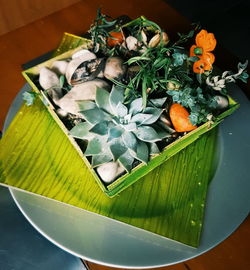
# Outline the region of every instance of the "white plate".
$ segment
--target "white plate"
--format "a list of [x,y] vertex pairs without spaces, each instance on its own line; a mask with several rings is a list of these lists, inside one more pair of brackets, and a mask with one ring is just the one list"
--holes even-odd
[[[248,100],[237,86],[233,85],[231,87],[233,97],[242,105],[233,115],[229,117],[221,124],[219,134],[219,163],[214,177],[209,187],[203,231],[199,248],[195,249],[179,243],[105,217],[45,198],[12,189],[11,193],[17,205],[23,214],[36,229],[49,240],[66,251],[87,260],[109,266],[128,268],[148,268],[164,266],[177,263],[197,256],[214,247],[226,238],[239,226],[249,213],[250,198],[249,194],[250,182],[250,168],[249,164],[250,156],[250,104]],[[16,98],[11,107],[5,123],[5,129],[21,105],[21,92],[30,88],[26,84]]]

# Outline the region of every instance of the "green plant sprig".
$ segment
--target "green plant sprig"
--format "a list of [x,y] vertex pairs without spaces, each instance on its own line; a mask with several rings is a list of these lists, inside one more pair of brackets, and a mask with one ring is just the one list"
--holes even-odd
[[120,31],[117,29],[121,28],[117,24],[117,20],[111,20],[113,19],[109,16],[101,13],[101,9],[98,9],[96,18],[90,28],[88,32],[90,33],[92,42],[93,44],[93,49],[96,54],[99,50],[103,50],[105,54],[109,55],[113,55],[111,54],[114,53],[109,51],[113,49],[109,49],[106,45],[106,41],[108,37],[110,37],[109,31],[110,32],[112,28],[112,31]]

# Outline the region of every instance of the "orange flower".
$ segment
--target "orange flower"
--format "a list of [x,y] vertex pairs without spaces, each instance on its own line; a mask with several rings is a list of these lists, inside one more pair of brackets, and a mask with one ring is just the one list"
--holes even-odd
[[190,122],[189,115],[190,115],[186,108],[181,105],[177,103],[173,103],[170,108],[169,113],[170,118],[172,123],[174,127],[177,132],[187,132],[193,130],[197,128],[197,126],[192,125],[191,120]]
[[108,46],[113,47],[120,44],[124,41],[124,36],[122,32],[110,32],[109,35],[110,33],[110,37],[108,37],[107,42]]
[[213,33],[209,33],[205,30],[201,30],[196,36],[196,45],[193,45],[190,49],[190,56],[196,56],[200,58],[200,60],[196,61],[193,66],[193,71],[196,73],[203,73],[206,71],[211,70],[213,64],[215,60],[215,57],[213,53],[211,53],[215,48],[216,44],[216,40]]

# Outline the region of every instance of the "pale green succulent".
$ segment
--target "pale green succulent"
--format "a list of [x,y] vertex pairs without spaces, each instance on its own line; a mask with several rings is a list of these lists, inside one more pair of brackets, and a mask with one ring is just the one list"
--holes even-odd
[[147,164],[150,155],[160,153],[156,143],[171,135],[170,132],[159,125],[158,120],[163,111],[162,107],[166,99],[152,99],[148,101],[148,105],[144,110],[142,98],[135,99],[128,105],[124,105],[124,89],[114,85],[110,93],[104,89],[99,88],[96,92],[96,97],[95,101],[79,101],[79,110],[87,122],[82,122],[73,128],[69,133],[74,137],[88,141],[87,147],[84,154],[87,156],[92,156],[92,166],[95,167],[107,162],[119,160],[117,161],[129,172],[132,168],[134,161],[138,160]]

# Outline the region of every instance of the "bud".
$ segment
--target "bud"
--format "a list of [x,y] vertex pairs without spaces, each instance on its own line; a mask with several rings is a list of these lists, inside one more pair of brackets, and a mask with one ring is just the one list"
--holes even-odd
[[167,89],[170,90],[179,90],[180,88],[180,84],[176,82],[176,83],[172,81],[168,81],[170,82],[167,82]]
[[197,55],[202,55],[203,53],[203,49],[200,47],[196,47],[194,50],[194,54]]
[[169,42],[169,38],[166,32],[160,32],[162,33],[158,33],[154,36],[153,36],[149,42],[148,47],[153,48],[161,44],[163,45],[167,45]]

